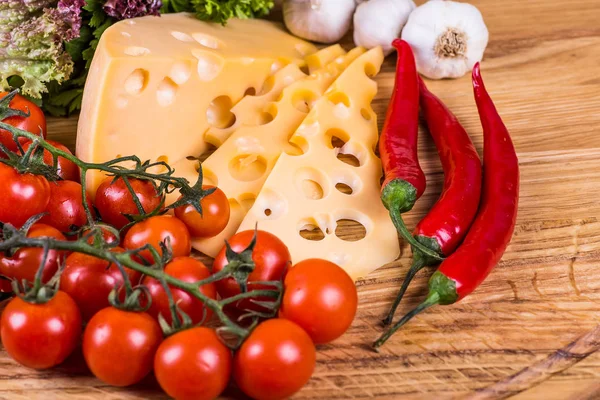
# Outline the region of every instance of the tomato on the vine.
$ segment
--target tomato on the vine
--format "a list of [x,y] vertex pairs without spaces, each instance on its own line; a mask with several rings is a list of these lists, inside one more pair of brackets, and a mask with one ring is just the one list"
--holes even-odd
[[[57,157],[57,173],[63,180],[67,180],[79,182],[80,180],[80,174],[79,167],[71,161],[63,157]],[[66,146],[59,142],[47,139],[47,142],[56,148],[69,154],[73,154]],[[54,164],[54,160],[52,154],[48,150],[44,150],[43,155],[43,160],[46,165],[53,166]],[[27,141],[22,146],[24,151],[28,150],[32,143],[31,141]]]
[[[262,289],[272,289],[272,287],[255,284],[252,282],[263,281],[270,281],[283,280],[291,263],[291,257],[288,249],[282,241],[269,232],[256,230],[257,240],[252,255],[252,259],[255,264],[255,268],[248,278],[248,291]],[[247,230],[236,234],[230,238],[229,243],[232,249],[236,252],[242,252],[250,243],[255,234],[255,230]],[[236,295],[240,293],[240,289],[239,284],[231,277],[216,282],[217,291],[222,298],[228,298]],[[224,247],[215,258],[213,265],[213,273],[221,271],[228,263],[226,255],[226,248]],[[263,307],[253,303],[250,299],[244,299],[237,303],[238,310],[246,310],[265,311]],[[273,299],[260,297],[254,300],[264,301],[268,301]]]
[[[60,289],[70,295],[78,305],[82,313],[82,317],[86,321],[93,317],[99,311],[109,306],[108,296],[114,288],[121,288],[124,282],[123,277],[118,267],[114,264],[104,260],[88,255],[80,253],[73,253],[65,260],[65,267],[60,279]],[[128,268],[124,268],[132,285],[136,286],[139,282],[141,278],[141,274]],[[116,253],[124,252],[124,248],[116,247],[110,250]]]
[[[106,177],[97,189],[95,199],[95,203],[99,213],[103,221],[119,229],[126,225],[130,222],[125,215],[141,215],[135,203],[134,199],[123,178],[114,179],[113,177]],[[159,195],[154,185],[151,181],[132,178],[127,179],[146,214],[160,206],[162,199]]]
[[62,291],[57,291],[53,297],[47,302],[42,304],[35,304],[29,303],[18,297],[11,300],[3,311],[0,332],[2,343],[10,356],[24,366],[35,369],[44,369],[53,367],[61,363],[72,353],[79,341],[82,328],[82,321],[79,309],[71,297]]
[[202,209],[202,215],[190,204],[174,208],[175,216],[182,220],[188,228],[192,237],[198,237],[205,238],[215,236],[224,230],[228,223],[230,215],[230,206],[227,197],[221,189],[210,186],[203,186],[203,190],[207,190],[215,188],[215,191],[203,198],[200,202]]
[[[210,276],[210,270],[200,261],[190,257],[185,256],[175,258],[165,266],[164,273],[185,282],[191,283],[205,279]],[[212,315],[212,311],[204,306],[203,302],[184,291],[175,287],[169,286],[174,300],[178,304],[179,308],[189,316],[195,325],[203,321],[208,322]],[[148,276],[143,279],[143,285],[147,287],[151,295],[152,301],[147,313],[158,319],[160,313],[170,325],[172,321],[171,312],[167,295],[163,287],[159,281]],[[199,287],[200,292],[212,299],[216,299],[216,289],[214,283],[210,283]]]
[[[118,245],[120,242],[119,238],[111,229],[107,224],[97,223],[95,226],[101,231],[102,237],[106,244],[111,245]],[[83,237],[88,236],[87,242],[90,244],[94,244],[95,237],[89,228],[82,231],[81,236]]]
[[[88,223],[87,218],[83,204],[82,187],[79,183],[71,181],[58,181],[50,183],[51,192],[49,201],[45,210],[48,214],[43,217],[40,221],[56,228],[62,232],[67,233],[80,228]],[[93,218],[95,214],[91,200],[86,196],[87,203]]]
[[[15,127],[29,132],[36,135],[46,137],[46,120],[43,111],[35,104],[21,95],[17,94],[9,103],[10,108],[22,111],[31,114],[27,117],[12,116],[1,121]],[[0,142],[8,149],[17,153],[18,147],[13,138],[12,134],[6,130],[0,128]],[[9,93],[5,92],[0,92],[0,99],[4,98]],[[20,137],[18,142],[23,143],[29,139]],[[4,152],[0,150],[0,157],[5,157]]]
[[208,400],[213,399],[223,392],[228,383],[231,372],[232,357],[231,352],[221,341],[214,330],[204,327],[197,327],[176,333],[163,341],[156,353],[154,361],[154,373],[162,389],[170,396],[179,400]]
[[[159,244],[168,240],[172,251],[173,257],[188,256],[191,251],[191,239],[188,231],[184,223],[180,220],[174,217],[165,215],[151,217],[132,226],[127,232],[124,239],[123,244],[126,249],[137,249],[147,244],[155,248],[162,255],[162,251]],[[150,250],[143,250],[138,255],[150,263],[154,263]]]
[[3,163],[0,163],[0,205],[0,221],[11,224],[19,228],[32,216],[42,213],[46,208],[49,201],[51,190],[50,185],[46,178],[42,176],[27,173],[21,174],[15,169]]
[[114,386],[128,386],[138,382],[151,372],[155,353],[162,340],[162,332],[158,323],[148,314],[141,312],[126,311],[111,307],[107,307],[96,313],[88,323],[83,336],[83,354],[87,365],[93,374],[102,381]]
[[[29,247],[19,249],[10,257],[2,253],[0,255],[0,274],[12,279],[20,281],[25,280],[32,282],[40,265],[42,264],[44,252],[42,248],[33,248]],[[44,267],[42,279],[43,283],[49,281],[58,269],[59,262],[66,256],[66,252],[54,250],[49,250],[47,258]],[[40,223],[35,223],[29,230],[27,234],[27,238],[44,237],[49,237],[61,240],[66,240],[65,236],[56,229],[48,225]]]
[[270,319],[259,324],[244,342],[234,356],[233,374],[235,381],[243,392],[254,399],[263,400],[274,400],[287,398],[301,389],[309,380],[314,370],[316,361],[316,352],[315,347],[310,337],[300,326],[288,320],[282,319]]
[[279,317],[291,320],[303,328],[311,337],[315,344],[329,343],[345,333],[351,324],[357,311],[358,299],[356,288],[352,278],[339,266],[329,261],[320,259],[307,259],[297,264],[289,270],[284,281],[284,293],[282,302],[279,312]]

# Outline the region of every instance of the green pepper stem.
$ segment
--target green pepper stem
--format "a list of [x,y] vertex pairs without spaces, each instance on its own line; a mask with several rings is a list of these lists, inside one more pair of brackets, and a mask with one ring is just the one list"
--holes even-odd
[[414,309],[408,313],[400,320],[377,339],[371,346],[376,350],[382,345],[396,332],[409,321],[414,317],[419,314],[426,309],[435,305],[439,304],[440,298],[439,294],[435,291],[429,293],[428,298],[420,304]]
[[406,226],[403,220],[401,213],[395,209],[391,209],[389,213],[393,223],[397,230],[400,234],[412,247],[414,253],[416,249],[432,259],[442,261],[444,258],[439,254],[420,243],[413,237],[411,233]]
[[417,273],[422,269],[427,266],[425,258],[421,256],[417,251],[414,255],[413,261],[405,278],[401,288],[395,300],[390,309],[386,318],[382,321],[384,326],[390,325],[393,319],[395,313],[410,283]]

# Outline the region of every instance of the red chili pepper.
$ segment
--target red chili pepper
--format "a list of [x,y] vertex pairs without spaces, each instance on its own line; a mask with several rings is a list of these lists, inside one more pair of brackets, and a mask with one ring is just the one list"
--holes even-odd
[[419,164],[417,150],[419,102],[419,92],[418,75],[412,50],[408,43],[399,39],[392,41],[392,45],[397,51],[397,62],[394,88],[387,111],[384,126],[380,137],[379,150],[385,177],[382,185],[381,198],[384,205],[388,210],[391,218],[398,231],[405,239],[409,243],[431,257],[440,259],[438,255],[423,246],[414,239],[406,227],[402,219],[401,214],[412,209],[416,201],[424,192],[426,185],[425,176]]
[[[430,92],[421,78],[419,78],[420,96],[420,104],[431,135],[435,143],[444,171],[444,186],[439,199],[430,211],[417,225],[413,235],[418,242],[441,256],[449,256],[458,246],[464,238],[476,215],[480,200],[482,172],[481,161],[474,146],[465,130],[458,120],[439,98]],[[395,312],[407,288],[418,271],[425,267],[438,264],[439,260],[429,257],[418,249],[413,247],[413,262],[402,285],[401,289],[384,322],[386,325],[391,323]]]
[[500,260],[513,234],[517,214],[519,191],[519,170],[517,156],[509,134],[484,86],[480,72],[480,67],[477,63],[473,70],[473,81],[474,93],[484,133],[484,171],[482,200],[475,220],[464,241],[456,251],[443,262],[438,270],[432,276],[429,282],[429,293],[426,300],[405,316],[373,344],[374,349],[381,346],[390,336],[413,317],[431,306],[452,304],[460,300],[476,289]]

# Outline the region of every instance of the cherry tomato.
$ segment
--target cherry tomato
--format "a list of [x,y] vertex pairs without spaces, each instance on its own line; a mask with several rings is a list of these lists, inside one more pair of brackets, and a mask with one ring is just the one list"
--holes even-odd
[[[192,237],[201,237],[203,238],[215,236],[224,230],[228,223],[230,215],[230,208],[228,199],[221,189],[217,188],[214,192],[203,198],[200,202],[202,209],[202,216],[193,206],[189,204],[175,208],[175,216],[182,220],[188,228]],[[214,186],[203,186],[204,190],[212,189]]]
[[5,164],[0,163],[0,221],[11,224],[19,229],[31,216],[44,212],[49,201],[51,190],[49,182],[44,177],[27,173],[23,174],[18,173],[15,169]]
[[1,332],[2,343],[10,356],[24,366],[35,369],[47,369],[62,363],[72,352],[78,344],[82,328],[82,319],[76,304],[70,296],[61,291],[57,291],[53,298],[43,304],[31,304],[17,297],[9,302],[2,315]]
[[[108,297],[112,290],[123,285],[123,277],[120,271],[116,265],[92,256],[79,253],[73,253],[65,260],[65,268],[61,276],[60,285],[60,289],[70,295],[75,301],[81,310],[83,319],[87,321],[99,311],[109,306]],[[137,285],[141,278],[141,274],[128,268],[124,268],[132,285]],[[111,249],[112,252],[121,253],[124,249],[118,247]]]
[[[81,227],[88,223],[82,200],[82,187],[79,183],[71,181],[58,181],[50,183],[51,193],[49,201],[45,211],[49,214],[43,217],[40,221],[56,228],[62,232],[68,233]],[[95,214],[91,200],[86,196],[87,203],[94,218]]]
[[[99,213],[103,221],[119,229],[131,222],[123,214],[132,215],[139,215],[140,213],[133,199],[133,197],[126,185],[124,180],[120,178],[113,182],[114,177],[107,177],[100,185],[96,192],[95,202]],[[151,181],[136,179],[128,179],[133,189],[143,208],[146,213],[153,211],[161,204],[161,198],[158,194],[156,189]]]
[[[183,281],[192,283],[210,277],[210,272],[206,266],[200,261],[190,257],[176,257],[165,266],[164,272],[168,275]],[[204,314],[206,313],[204,321],[209,321],[212,315],[212,311],[204,306],[201,301],[182,290],[170,286],[171,292],[174,299],[182,311],[186,313],[192,320],[194,324],[199,324],[203,319]],[[142,284],[149,289],[152,298],[151,307],[146,311],[156,319],[161,314],[169,324],[172,322],[168,299],[163,287],[159,281],[150,277],[145,277]],[[216,299],[216,290],[214,282],[200,287],[200,291],[209,298]]]
[[284,294],[278,317],[291,320],[303,328],[311,337],[315,344],[329,343],[345,333],[351,324],[357,311],[358,297],[354,282],[344,270],[332,262],[320,259],[309,259],[296,264],[288,273],[284,281]]
[[[57,174],[64,180],[68,180],[78,182],[80,181],[80,174],[79,167],[71,161],[62,157],[57,157]],[[65,152],[72,154],[70,150],[64,145],[59,142],[52,140],[45,140],[50,144],[56,148]],[[53,155],[48,150],[44,150],[43,157],[44,163],[50,166],[54,165]],[[27,151],[31,145],[32,141],[27,141],[22,146],[24,151]]]
[[288,398],[302,388],[309,380],[314,370],[316,361],[316,351],[310,336],[298,325],[288,320],[282,319],[272,319],[260,323],[249,336],[234,356],[233,376],[237,384],[243,392],[254,399],[263,400],[274,400]]
[[[22,111],[31,114],[27,117],[23,117],[15,116],[4,119],[2,122],[32,133],[39,136],[41,134],[45,139],[46,135],[46,120],[42,110],[36,105],[21,95],[17,94],[9,104],[10,108]],[[0,129],[0,143],[13,152],[17,152],[18,148],[11,133],[3,129]],[[19,137],[19,143],[25,143],[28,139],[23,137]],[[4,98],[8,93],[3,91],[0,95],[0,99]],[[0,149],[0,156],[4,158],[5,154]]]
[[[257,241],[253,251],[252,258],[255,263],[255,268],[248,278],[248,290],[265,289],[269,289],[268,286],[254,284],[251,282],[262,281],[284,280],[283,279],[291,263],[291,257],[288,249],[282,241],[272,234],[261,230],[257,231]],[[228,278],[216,282],[218,294],[223,298],[231,297],[240,293],[239,285],[234,278]],[[255,233],[254,229],[235,234],[229,241],[231,248],[238,253],[244,250],[250,243]],[[219,253],[215,259],[213,265],[213,273],[220,271],[228,264],[225,246]],[[241,310],[246,310],[265,311],[264,308],[253,303],[248,299],[244,299],[237,304],[237,308]],[[258,298],[257,300],[264,301],[273,300],[268,298]]]
[[[8,257],[0,252],[0,274],[12,279],[16,279],[19,281],[26,280],[30,282],[34,280],[37,271],[42,264],[43,256],[43,249],[39,248],[20,248],[12,257]],[[50,250],[44,266],[42,281],[45,282],[49,281],[56,272],[60,261],[67,255],[64,251]],[[27,237],[31,238],[38,237],[49,237],[61,240],[67,240],[56,228],[40,223],[36,223],[28,231]]]
[[[117,246],[120,242],[119,238],[112,231],[107,224],[98,223],[96,226],[102,233],[102,237],[105,242],[109,245],[113,246],[113,245]],[[90,235],[86,241],[90,244],[94,244],[95,236],[91,234],[91,229],[85,229],[80,235],[83,236]]]
[[88,323],[83,336],[83,354],[87,364],[93,374],[102,381],[114,386],[128,386],[138,382],[151,372],[155,353],[162,340],[162,332],[158,324],[152,317],[145,313],[120,310],[112,307],[108,307],[96,313]]
[[170,396],[178,400],[210,400],[219,396],[227,386],[231,372],[232,357],[230,351],[220,340],[214,330],[204,327],[197,327],[176,333],[163,341],[156,353],[154,361],[154,373],[162,389]]
[[[159,243],[169,239],[173,257],[185,256],[189,256],[191,251],[191,241],[189,233],[184,223],[180,220],[174,217],[165,215],[151,217],[132,226],[128,231],[125,236],[123,244],[126,249],[137,249],[147,244],[149,244],[158,250],[159,254],[162,254]],[[144,250],[138,254],[150,263],[154,263],[150,251]]]
[[0,276],[0,293],[12,294],[13,292],[11,281],[12,280],[7,279]]

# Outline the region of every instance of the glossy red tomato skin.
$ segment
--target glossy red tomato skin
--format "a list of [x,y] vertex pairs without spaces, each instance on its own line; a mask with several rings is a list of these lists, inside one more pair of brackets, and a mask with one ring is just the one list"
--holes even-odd
[[[101,230],[103,239],[107,244],[116,246],[120,243],[120,239],[112,232],[107,228],[108,225],[101,223],[95,225]],[[91,235],[90,229],[85,229],[81,234],[82,237],[87,235],[90,235],[86,241],[90,244],[93,244],[95,239],[94,235]]]
[[[221,189],[217,188],[214,192],[203,198],[200,203],[202,208],[202,215],[190,204],[178,207],[174,209],[175,216],[183,221],[188,228],[192,237],[206,238],[215,236],[224,230],[228,223],[230,216],[230,206],[227,197]],[[214,186],[203,186],[204,191],[215,188]]]
[[[64,180],[68,180],[78,182],[80,181],[80,171],[78,165],[67,159],[62,157],[58,157],[57,162],[57,174]],[[69,154],[73,154],[66,146],[59,142],[47,139],[47,142],[56,148]],[[46,165],[53,166],[54,164],[53,156],[48,150],[44,150],[43,156],[43,160]],[[27,151],[31,145],[32,141],[26,141],[22,146],[24,151]]]
[[302,388],[309,380],[314,370],[316,361],[316,352],[313,342],[305,331],[295,323],[284,319],[272,319],[260,323],[241,346],[234,356],[233,375],[236,383],[245,394],[257,400],[275,400],[288,398]]
[[297,264],[289,270],[284,281],[284,293],[278,317],[291,320],[303,328],[311,337],[315,344],[329,343],[339,337],[349,329],[357,310],[358,300],[356,288],[352,279],[344,270],[334,263],[320,259],[307,259]]
[[[95,257],[79,253],[73,253],[66,258],[64,271],[61,276],[60,285],[60,289],[70,295],[75,301],[81,311],[84,321],[88,321],[99,311],[109,306],[108,296],[114,288],[123,286],[123,277],[120,271],[116,265]],[[141,279],[141,274],[128,268],[124,268],[133,287],[137,285]],[[122,253],[124,249],[117,247],[110,250],[117,253]]]
[[[186,256],[175,258],[165,266],[164,272],[168,275],[183,281],[191,283],[208,278],[211,275],[209,269],[200,261]],[[182,311],[186,313],[192,320],[194,324],[198,324],[202,321],[209,322],[212,316],[212,311],[203,305],[201,301],[182,290],[170,286],[171,292],[174,299]],[[172,319],[168,299],[163,287],[156,279],[146,276],[143,281],[143,285],[148,288],[152,298],[151,306],[146,312],[158,320],[158,315],[161,314],[170,325]],[[216,299],[216,290],[214,282],[200,287],[200,291],[209,298]],[[206,315],[203,321],[204,310]]]
[[[257,241],[253,253],[252,258],[255,263],[255,270],[249,275],[248,282],[248,290],[267,289],[270,287],[254,284],[251,282],[283,280],[291,263],[291,256],[287,247],[283,242],[274,235],[268,232],[257,230]],[[231,297],[240,293],[240,289],[238,283],[232,278],[228,278],[216,282],[217,291],[222,298],[226,298]],[[244,250],[250,243],[255,233],[254,229],[235,234],[229,241],[231,248],[238,253]],[[213,265],[213,273],[220,271],[228,264],[226,253],[226,248],[224,247],[215,258]],[[252,303],[248,298],[238,303],[237,308],[241,310],[249,310],[264,311],[264,308]],[[260,298],[257,300],[266,301],[271,300],[268,298]]]
[[51,191],[50,184],[45,177],[27,173],[23,174],[18,173],[15,169],[5,164],[0,163],[0,207],[0,221],[11,224],[19,229],[30,217],[44,212],[49,201]]
[[83,339],[83,354],[87,364],[93,374],[99,379],[113,386],[127,386],[137,383],[151,372],[155,353],[162,340],[162,332],[157,322],[146,313],[120,310],[109,306],[95,314],[89,322],[84,332]]
[[[95,203],[101,216],[103,221],[119,229],[128,224],[129,220],[122,214],[136,215],[140,214],[131,194],[128,189],[124,180],[120,178],[113,182],[114,177],[107,177],[96,190]],[[161,203],[161,199],[152,183],[148,181],[136,179],[128,179],[141,204],[146,213],[150,212],[157,208]]]
[[3,346],[11,357],[24,366],[35,369],[47,369],[62,363],[72,352],[78,344],[82,328],[82,319],[76,304],[66,293],[58,291],[52,299],[44,304],[34,304],[28,303],[18,297],[11,300],[3,312],[0,332]]
[[[132,226],[127,232],[123,241],[123,246],[127,249],[137,249],[147,244],[150,244],[162,254],[159,243],[165,241],[168,237],[170,240],[170,245],[172,249],[173,257],[189,256],[191,252],[191,239],[185,224],[175,217],[165,215],[151,217]],[[144,259],[150,263],[154,263],[150,251],[144,250],[138,254]]]
[[[65,233],[71,232],[73,228],[80,228],[88,223],[82,199],[82,187],[79,183],[71,181],[57,181],[50,183],[51,192],[49,201],[45,210],[48,214],[43,217],[40,222],[50,225]],[[87,203],[93,218],[95,214],[91,200],[86,196]]]
[[[42,262],[43,258],[43,250],[40,248],[21,248],[10,258],[0,252],[0,274],[19,281],[25,280],[32,282],[38,269]],[[54,250],[50,250],[47,257],[42,278],[43,283],[49,281],[56,272],[59,264],[66,255],[66,252]],[[27,237],[31,238],[38,237],[50,237],[61,240],[66,240],[65,236],[56,229],[48,225],[36,223],[28,231]]]
[[231,373],[232,356],[230,350],[222,343],[213,329],[202,327],[197,327],[179,332],[164,340],[157,351],[154,361],[154,369],[155,375],[162,389],[170,396],[178,400],[208,400],[216,398],[227,386]]
[[0,277],[0,293],[4,293],[11,294],[13,293],[11,281],[8,279],[1,276]]
[[[2,122],[32,133],[39,136],[41,135],[46,139],[46,120],[43,111],[36,105],[21,95],[17,94],[9,104],[10,108],[22,111],[31,114],[27,117],[21,117],[15,116],[4,119]],[[18,148],[11,133],[3,129],[0,129],[0,143],[13,152],[17,152]],[[18,142],[23,143],[29,139],[20,137]],[[4,98],[8,93],[3,91],[0,95],[0,99]],[[4,152],[0,151],[0,157],[5,157]]]

